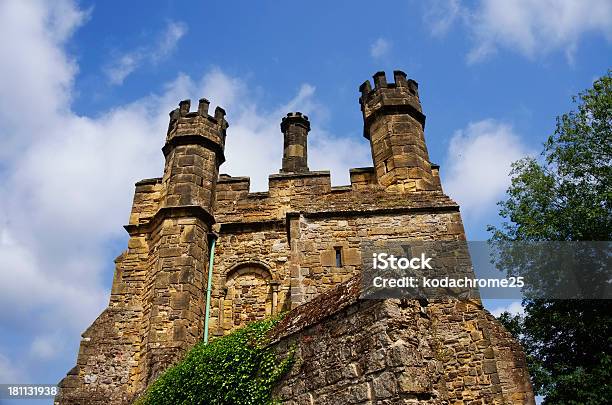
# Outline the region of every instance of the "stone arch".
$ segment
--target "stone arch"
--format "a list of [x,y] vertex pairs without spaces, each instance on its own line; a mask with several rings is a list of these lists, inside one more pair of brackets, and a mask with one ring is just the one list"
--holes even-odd
[[223,283],[224,287],[226,287],[227,282],[234,273],[246,267],[251,267],[260,269],[268,273],[271,280],[276,281],[278,280],[278,276],[270,270],[270,265],[263,261],[255,259],[247,259],[247,260],[237,263],[233,265],[228,269],[224,278]]
[[227,272],[224,282],[223,295],[220,301],[220,327],[227,331],[254,321],[263,319],[276,313],[276,307],[278,284],[269,268],[263,262],[255,261],[250,261],[235,265]]

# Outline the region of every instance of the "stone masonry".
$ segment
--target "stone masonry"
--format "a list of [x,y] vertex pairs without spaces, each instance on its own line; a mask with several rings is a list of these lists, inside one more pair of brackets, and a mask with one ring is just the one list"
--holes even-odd
[[281,357],[294,347],[296,360],[292,370],[275,386],[274,395],[288,405],[307,404],[329,405],[347,404],[535,404],[526,369],[525,358],[520,346],[500,324],[475,301],[443,300],[436,301],[387,299],[383,300],[359,300],[360,281],[357,277],[320,295],[289,313],[271,333],[272,345]]
[[368,80],[360,88],[365,138],[370,142],[374,167],[350,169],[350,185],[332,187],[329,171],[309,171],[307,157],[308,117],[298,112],[286,114],[281,123],[284,150],[279,174],[270,174],[268,192],[250,192],[250,178],[220,174],[228,123],[220,106],[209,116],[209,101],[201,98],[196,111],[190,111],[190,101],[182,101],[172,113],[163,152],[166,162],[163,177],[138,181],[127,230],[130,236],[127,249],[118,257],[109,305],[83,334],[76,365],[60,383],[59,404],[128,404],[203,336],[211,240],[216,239],[213,265],[209,335],[221,336],[246,323],[285,311],[291,311],[273,333],[274,345],[281,354],[293,343],[298,342],[298,363],[277,388],[276,395],[292,404],[392,403],[479,404],[534,403],[521,348],[478,302],[451,301],[358,300],[362,242],[399,239],[460,241],[466,240],[458,205],[442,192],[438,166],[430,162],[424,136],[425,118],[419,100],[417,83],[395,70],[393,83],[387,83],[384,71],[374,74],[374,88]]

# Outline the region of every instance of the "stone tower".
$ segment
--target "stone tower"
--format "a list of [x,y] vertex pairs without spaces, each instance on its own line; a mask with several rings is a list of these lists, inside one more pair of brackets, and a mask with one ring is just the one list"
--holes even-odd
[[375,173],[379,183],[387,189],[403,192],[413,191],[436,190],[438,181],[434,177],[424,137],[425,117],[422,111],[418,93],[418,84],[413,80],[407,80],[404,72],[394,71],[394,83],[387,83],[385,72],[377,72],[374,76],[374,89],[368,80],[360,86],[361,95],[360,100],[364,123],[364,137],[370,141]]
[[76,367],[71,370],[61,384],[61,394],[56,400],[61,403],[74,404],[95,404],[126,403],[152,381],[159,373],[178,360],[185,351],[201,339],[204,321],[204,302],[209,254],[209,235],[214,222],[213,211],[219,165],[225,160],[224,151],[227,123],[224,110],[217,106],[213,116],[208,115],[209,101],[201,99],[196,112],[190,112],[190,100],[180,101],[179,108],[170,112],[170,122],[163,151],[165,162],[163,178],[138,181],[129,223],[125,227],[130,236],[127,250],[115,260],[116,268],[109,306],[84,333]]
[[424,136],[425,117],[420,106],[417,83],[398,70],[394,72],[394,83],[387,83],[384,72],[374,74],[374,88],[368,80],[360,88],[365,137],[370,141],[373,167],[350,168],[350,185],[332,186],[330,171],[309,170],[307,159],[308,117],[295,111],[282,118],[280,128],[285,143],[280,173],[269,174],[268,191],[250,192],[250,177],[218,174],[223,161],[227,122],[222,108],[208,115],[209,101],[202,99],[193,113],[187,100],[170,113],[170,123],[163,151],[165,162],[163,177],[138,181],[127,230],[130,236],[127,249],[117,259],[109,306],[83,334],[76,365],[62,381],[56,402],[63,405],[122,405],[131,403],[160,373],[174,363],[203,336],[208,274],[212,273],[208,333],[214,339],[248,323],[288,311],[271,335],[271,345],[281,353],[296,347],[296,368],[274,388],[277,397],[290,403],[334,405],[347,403],[490,404],[534,404],[522,348],[485,309],[478,299],[433,301],[388,299],[366,300],[359,293],[367,246],[402,241],[466,241],[458,204],[442,191],[437,164],[430,162]]
[[151,266],[148,281],[149,287],[145,294],[145,331],[146,341],[144,364],[147,374],[143,375],[145,384],[156,376],[188,348],[194,345],[202,336],[206,279],[206,269],[209,257],[209,233],[214,222],[213,211],[216,186],[220,164],[224,162],[224,149],[227,124],[224,109],[217,107],[213,116],[208,115],[209,101],[201,98],[196,112],[190,112],[190,100],[181,101],[178,108],[171,112],[168,133],[163,149],[165,164],[160,205],[156,221],[150,227],[149,245]]
[[309,171],[307,163],[307,137],[310,130],[310,123],[307,116],[299,112],[289,113],[283,118],[281,124],[281,131],[284,136],[284,142],[282,166],[281,173],[298,172],[305,172]]

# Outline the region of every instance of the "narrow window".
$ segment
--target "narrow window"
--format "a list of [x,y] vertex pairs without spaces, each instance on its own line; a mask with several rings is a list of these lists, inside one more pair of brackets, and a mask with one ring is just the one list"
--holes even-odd
[[404,253],[404,255],[407,259],[411,259],[413,257],[410,245],[401,245],[401,247]]
[[340,247],[336,247],[334,248],[335,252],[336,262],[336,267],[341,267],[343,266],[342,261],[342,248]]
[[388,173],[389,169],[388,168],[388,160],[385,160],[383,161],[384,165],[384,172],[387,173]]

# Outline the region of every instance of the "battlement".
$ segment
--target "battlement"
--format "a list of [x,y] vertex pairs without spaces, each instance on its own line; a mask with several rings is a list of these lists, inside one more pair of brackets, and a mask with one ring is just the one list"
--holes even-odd
[[365,167],[363,168],[352,168],[349,170],[351,186],[353,190],[364,190],[369,189],[378,185],[376,177],[375,167]]
[[285,133],[288,128],[289,124],[294,124],[299,125],[303,127],[308,131],[310,130],[310,124],[308,116],[300,112],[289,112],[286,116],[282,118],[281,123],[281,132]]
[[250,191],[250,177],[233,177],[227,174],[221,174],[217,182],[216,195],[216,199],[217,203],[223,203],[226,201],[236,201],[246,197]]
[[225,117],[225,110],[220,107],[216,107],[213,117],[208,112],[210,103],[207,99],[203,98],[199,100],[197,111],[190,111],[191,100],[186,100],[180,101],[179,107],[170,112],[170,117],[165,146],[163,150],[165,157],[176,145],[189,145],[197,144],[208,148],[215,151],[220,164],[226,160],[223,153],[226,137],[226,129],[230,126]]
[[394,79],[394,83],[388,83],[385,72],[379,71],[373,75],[374,88],[368,79],[359,87],[361,95],[359,100],[364,120],[364,136],[369,139],[369,126],[378,116],[388,114],[407,114],[411,116],[424,127],[425,121],[425,115],[423,114],[418,92],[418,83],[411,79],[407,79],[406,73],[398,70],[393,71]]
[[370,81],[366,80],[360,87],[359,89],[362,94],[362,98],[367,97],[372,91],[405,88],[414,96],[418,97],[418,83],[411,79],[407,79],[407,75],[403,71],[395,70],[393,73],[395,83],[388,83],[386,77],[385,71],[379,71],[373,75],[374,85],[374,89],[372,89]]
[[210,103],[207,99],[203,98],[198,101],[198,109],[190,112],[191,100],[184,100],[179,102],[179,107],[169,113],[170,117],[167,135],[167,141],[176,136],[191,135],[214,135],[223,145],[226,134],[226,129],[230,126],[225,117],[227,112],[219,106],[215,108],[214,115],[208,115]]
[[170,112],[170,126],[176,123],[180,118],[191,118],[199,116],[207,119],[213,123],[219,125],[225,130],[229,125],[225,118],[226,112],[222,107],[218,106],[216,108],[213,116],[208,114],[210,103],[206,98],[201,98],[198,103],[198,107],[197,111],[190,112],[191,100],[187,99],[179,102],[179,108],[176,109]]

